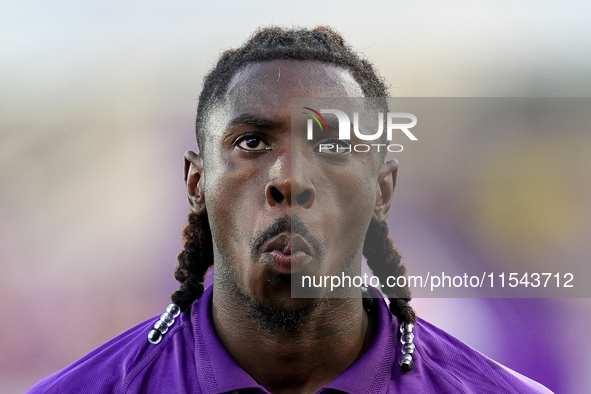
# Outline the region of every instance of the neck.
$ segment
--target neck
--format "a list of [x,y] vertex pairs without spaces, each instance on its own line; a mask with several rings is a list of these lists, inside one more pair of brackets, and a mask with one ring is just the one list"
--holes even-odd
[[214,326],[223,345],[239,364],[257,381],[273,393],[314,392],[332,381],[349,367],[367,350],[373,339],[375,329],[373,320],[369,318],[363,307],[362,299],[327,299],[317,304],[309,316],[295,329],[273,331],[261,330],[259,322],[255,320],[250,312],[251,305],[242,297],[238,297],[235,293],[214,284],[212,312]]

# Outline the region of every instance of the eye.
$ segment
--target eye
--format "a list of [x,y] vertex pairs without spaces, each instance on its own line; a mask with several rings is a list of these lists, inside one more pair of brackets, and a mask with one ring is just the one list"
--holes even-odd
[[239,148],[246,151],[262,151],[271,149],[269,145],[261,138],[255,135],[247,135],[242,137],[237,140],[235,145]]
[[337,139],[330,139],[321,141],[315,148],[314,151],[320,153],[328,154],[333,155],[340,155],[350,153],[352,147],[350,143],[346,141]]

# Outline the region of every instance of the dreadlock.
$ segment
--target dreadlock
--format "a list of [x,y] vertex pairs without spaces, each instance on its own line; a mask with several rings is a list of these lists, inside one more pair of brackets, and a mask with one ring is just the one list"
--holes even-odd
[[209,267],[213,265],[214,258],[213,253],[213,241],[208,218],[206,213],[198,215],[194,213],[189,213],[188,222],[183,232],[184,250],[179,253],[178,258],[178,264],[174,275],[176,280],[181,283],[180,289],[172,294],[172,302],[178,305],[183,311],[187,309],[193,301],[199,298],[203,293],[205,289],[204,284],[204,277]]
[[[406,275],[406,267],[401,261],[401,256],[394,246],[391,237],[389,237],[389,230],[386,222],[379,222],[372,220],[366,233],[363,249],[363,254],[367,261],[369,267],[382,283],[386,283],[387,277],[390,276],[397,277]],[[389,299],[390,303],[389,307],[392,314],[396,316],[400,322],[416,323],[416,316],[414,310],[409,304],[411,297],[409,286],[401,287],[392,287],[386,286],[382,288],[385,292]]]
[[[235,74],[247,63],[260,62],[284,59],[291,60],[316,61],[331,64],[348,70],[359,85],[366,97],[387,98],[387,89],[383,80],[378,76],[371,63],[362,58],[347,45],[339,34],[327,27],[318,27],[311,30],[303,29],[283,29],[276,26],[259,30],[240,48],[224,52],[215,67],[204,79],[203,89],[199,98],[196,121],[196,135],[200,149],[204,151],[205,120],[208,110],[217,102],[223,99],[230,81]],[[188,224],[184,230],[184,250],[179,254],[175,277],[181,284],[180,289],[172,294],[172,301],[184,311],[204,292],[204,276],[207,270],[213,263],[213,248],[211,232],[206,212],[202,214],[190,213]],[[405,275],[406,269],[388,234],[387,222],[376,222],[372,220],[366,233],[363,253],[375,275],[384,283],[387,277]],[[389,310],[401,322],[414,323],[416,319],[415,312],[409,304],[411,297],[409,287],[399,288],[384,287],[390,302]]]

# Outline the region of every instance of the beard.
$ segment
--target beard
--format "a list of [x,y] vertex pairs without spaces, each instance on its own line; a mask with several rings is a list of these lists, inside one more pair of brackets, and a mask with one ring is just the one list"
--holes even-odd
[[[222,262],[216,267],[214,281],[218,283],[220,287],[227,291],[238,300],[240,305],[246,308],[249,318],[257,325],[260,330],[264,330],[273,335],[282,334],[295,334],[306,322],[310,320],[317,307],[324,301],[320,299],[307,299],[304,303],[297,306],[292,305],[288,306],[281,303],[273,304],[266,303],[254,298],[251,294],[240,287],[237,282],[235,269],[230,262],[230,258],[226,253],[222,253]],[[268,282],[278,285],[286,280],[286,277],[273,276],[266,278]]]
[[315,300],[302,306],[295,308],[287,308],[281,305],[268,305],[251,297],[248,293],[239,290],[238,297],[248,306],[248,314],[251,320],[255,322],[260,330],[264,330],[273,335],[282,334],[295,334],[311,317],[313,313],[322,302],[322,300]]

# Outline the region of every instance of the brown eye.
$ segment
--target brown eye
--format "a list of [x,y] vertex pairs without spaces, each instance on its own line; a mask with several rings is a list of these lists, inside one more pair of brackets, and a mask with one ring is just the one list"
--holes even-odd
[[270,146],[260,138],[256,136],[246,136],[238,141],[237,146],[242,149],[248,151],[258,151],[269,150]]

